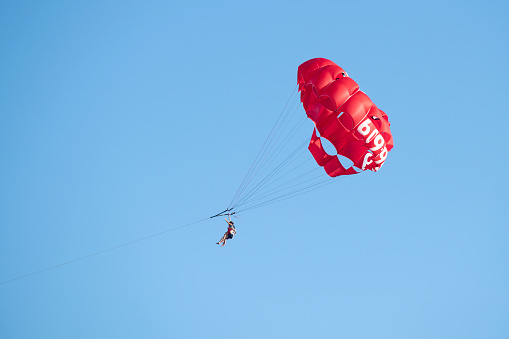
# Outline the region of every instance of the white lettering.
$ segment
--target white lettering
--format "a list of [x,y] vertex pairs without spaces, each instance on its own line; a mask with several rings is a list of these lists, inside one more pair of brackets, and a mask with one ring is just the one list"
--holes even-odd
[[358,126],[357,131],[363,136],[365,136],[369,134],[370,130],[371,130],[369,125],[370,125],[371,122],[369,118],[368,118]]
[[372,141],[375,136],[379,133],[377,129],[375,128],[371,134],[366,138],[365,142],[368,143]]
[[362,168],[360,169],[365,170],[365,167],[373,162],[374,161],[368,159],[374,154],[367,152],[363,160]]
[[[383,164],[387,156],[388,152],[386,147],[384,147],[382,151],[379,155],[379,160],[375,160],[375,163],[378,164]],[[381,165],[380,166],[381,168]]]
[[373,146],[368,149],[371,151],[376,152],[382,149],[380,153],[373,157],[374,154],[369,152],[364,156],[362,167],[361,169],[365,171],[366,165],[367,166],[374,162],[375,164],[380,165],[371,169],[376,172],[383,164],[387,156],[388,152],[385,141],[383,137],[368,116],[364,121],[357,126],[357,131],[364,139],[365,144],[373,142]]
[[374,152],[378,150],[384,146],[385,142],[385,141],[381,135],[379,134],[378,134],[374,141],[375,146],[369,149]]

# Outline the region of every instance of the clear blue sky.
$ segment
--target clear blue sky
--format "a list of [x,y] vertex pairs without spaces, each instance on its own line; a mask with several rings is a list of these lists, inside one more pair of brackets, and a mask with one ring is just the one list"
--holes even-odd
[[507,124],[509,7],[505,1],[328,1],[260,1],[242,4],[237,1],[2,1],[0,8],[0,280],[4,281],[208,217],[227,206],[295,85],[297,65],[313,57],[326,57],[341,65],[391,120],[395,146],[379,173],[362,173],[293,199],[242,214],[237,221],[238,236],[221,249],[215,243],[225,230],[224,220],[213,219],[0,286],[0,338],[6,338],[414,338],[509,338],[509,256]]

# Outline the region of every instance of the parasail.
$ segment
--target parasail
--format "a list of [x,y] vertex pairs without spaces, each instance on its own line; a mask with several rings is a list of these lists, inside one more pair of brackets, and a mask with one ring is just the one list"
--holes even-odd
[[[376,106],[364,92],[360,91],[357,83],[340,67],[330,60],[319,58],[315,58],[307,61],[299,66],[297,80],[303,106],[307,115],[316,125],[308,148],[319,166],[323,167],[328,175],[332,177],[355,174],[365,170],[376,171],[380,169],[387,157],[388,152],[393,148],[393,143],[389,120],[386,114]],[[340,162],[338,157],[327,153],[322,145],[321,138],[327,139],[334,147],[338,155],[348,158],[353,165],[347,168]]]
[[[389,151],[394,147],[388,116],[374,104],[368,96],[359,89],[359,85],[340,67],[333,62],[323,58],[314,58],[303,63],[298,67],[296,88],[282,111],[227,209],[216,216],[240,212],[264,206],[302,194],[330,183],[337,177],[355,174],[367,170],[378,171],[384,163]],[[310,141],[308,124],[310,119],[313,123],[313,132]]]

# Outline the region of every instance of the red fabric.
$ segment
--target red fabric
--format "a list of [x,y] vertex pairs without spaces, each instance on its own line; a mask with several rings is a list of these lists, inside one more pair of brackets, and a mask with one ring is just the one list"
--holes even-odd
[[311,141],[308,148],[316,161],[320,166],[324,166],[325,165],[334,158],[338,158],[337,157],[327,154],[323,148],[320,139],[317,135],[315,130],[314,129]]
[[367,153],[366,149],[364,146],[364,142],[363,140],[359,140],[357,141],[351,141],[346,143],[344,147],[339,150],[338,153],[339,154],[348,158],[353,162],[355,163]]
[[308,148],[318,164],[323,167],[330,177],[359,173],[352,167],[344,169],[337,156],[331,156],[326,153],[316,132],[317,129],[322,137],[330,141],[335,147],[339,155],[349,158],[358,169],[376,171],[383,165],[388,153],[393,147],[393,140],[387,115],[375,106],[367,95],[360,90],[356,82],[348,76],[344,70],[333,62],[323,58],[316,58],[307,61],[300,65],[298,69],[297,80],[301,94],[301,101],[308,117],[314,122],[316,127]]
[[353,79],[346,77],[342,77],[330,83],[322,92],[318,100],[322,105],[330,110],[335,111],[341,106],[354,94],[359,90],[359,86],[357,84]]
[[348,175],[357,173],[353,168],[345,169],[339,161],[338,156],[332,156],[326,153],[319,138],[316,133],[316,130],[314,130],[311,141],[308,148],[319,165],[324,167],[325,171],[332,177],[343,175]]
[[357,173],[352,166],[351,168],[345,169],[339,161],[338,157],[336,156],[324,166],[324,168],[326,172],[329,176],[334,177],[342,175],[346,175],[357,174]]

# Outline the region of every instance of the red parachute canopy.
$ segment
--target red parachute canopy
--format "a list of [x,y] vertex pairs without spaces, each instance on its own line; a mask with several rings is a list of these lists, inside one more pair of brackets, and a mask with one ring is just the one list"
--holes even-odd
[[[377,107],[364,92],[360,91],[357,83],[349,77],[346,72],[332,61],[322,58],[316,58],[307,61],[299,66],[297,80],[301,97],[301,101],[308,117],[314,122],[315,128],[308,148],[319,165],[323,166],[328,175],[332,177],[359,173],[356,169],[377,171],[383,165],[388,153],[393,147],[393,140],[387,115]],[[353,167],[345,168],[336,156],[329,155],[324,149],[320,138],[325,138],[333,144],[338,154],[347,158],[353,162]]]

